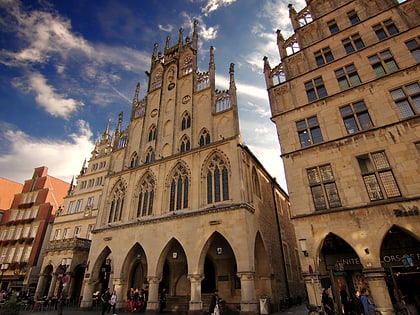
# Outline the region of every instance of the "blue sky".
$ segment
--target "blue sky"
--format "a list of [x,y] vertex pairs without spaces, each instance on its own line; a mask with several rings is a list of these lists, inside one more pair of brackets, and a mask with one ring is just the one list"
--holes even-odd
[[35,167],[48,166],[50,175],[68,181],[79,172],[85,158],[89,159],[96,140],[104,131],[108,119],[112,120],[110,129],[115,130],[119,112],[124,111],[124,129],[128,124],[132,101],[137,81],[141,84],[140,99],[146,94],[147,80],[145,72],[150,70],[150,61],[154,43],[158,43],[158,51],[163,51],[166,37],[171,36],[170,47],[177,42],[180,27],[184,28],[184,36],[191,36],[193,19],[198,19],[199,43],[199,71],[208,71],[209,46],[215,46],[216,80],[217,89],[228,89],[230,63],[234,63],[242,139],[282,187],[287,190],[275,126],[270,120],[270,111],[263,73],[263,57],[268,56],[272,67],[280,63],[276,40],[276,29],[280,29],[285,39],[291,35],[287,5],[291,2],[299,12],[304,6],[304,1],[270,0],[107,0],[35,1],[0,0],[0,176],[20,183],[31,177]]

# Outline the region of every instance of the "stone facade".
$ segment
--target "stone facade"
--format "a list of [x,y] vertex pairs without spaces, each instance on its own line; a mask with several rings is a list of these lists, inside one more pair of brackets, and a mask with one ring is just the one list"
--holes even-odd
[[277,127],[290,195],[292,218],[301,247],[301,269],[306,281],[310,304],[320,304],[321,287],[332,287],[337,308],[344,308],[339,293],[343,289],[351,296],[363,287],[369,287],[373,299],[378,309],[384,314],[393,314],[403,301],[412,309],[420,309],[420,280],[418,272],[420,265],[420,219],[419,215],[420,175],[420,111],[419,102],[420,56],[419,45],[420,21],[418,1],[349,1],[345,0],[325,1],[307,1],[307,7],[298,12],[290,5],[290,17],[295,33],[288,39],[283,38],[281,31],[277,32],[281,63],[271,69],[268,58],[264,58],[264,69],[273,120]]
[[[53,229],[51,243],[57,230],[79,223],[70,223],[69,202],[83,198],[85,205],[87,196],[96,195],[93,215],[97,217],[95,228],[92,232],[90,250],[87,258],[64,268],[72,275],[76,265],[84,266],[81,308],[91,308],[98,293],[109,287],[118,293],[117,309],[124,307],[129,288],[149,289],[146,313],[159,311],[158,294],[164,287],[168,294],[168,309],[196,313],[207,309],[209,296],[217,287],[227,310],[249,314],[259,313],[259,297],[268,295],[274,311],[282,302],[305,297],[304,286],[298,267],[298,250],[294,230],[291,223],[288,196],[241,141],[233,63],[229,67],[230,82],[228,90],[220,91],[215,88],[214,48],[210,48],[208,72],[199,72],[197,68],[198,38],[195,21],[192,37],[184,37],[182,28],[177,43],[170,47],[168,37],[162,54],[154,46],[146,96],[139,100],[140,84],[136,89],[128,125],[124,130],[122,112],[112,137],[108,137],[109,126],[93,152],[86,172],[80,175],[73,193],[67,197],[62,216],[58,216]],[[92,165],[99,163],[101,158],[104,162],[105,170],[101,192],[94,193],[81,188],[81,183],[96,175]],[[59,258],[64,255],[51,248],[43,265],[56,273],[64,269]],[[77,294],[69,285],[69,294]],[[75,280],[71,275],[70,285]]]

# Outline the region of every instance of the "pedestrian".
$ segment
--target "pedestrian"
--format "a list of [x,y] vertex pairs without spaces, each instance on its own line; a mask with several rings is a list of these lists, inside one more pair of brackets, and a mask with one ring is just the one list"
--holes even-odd
[[369,297],[369,290],[366,288],[362,288],[361,292],[361,296],[360,299],[363,306],[363,314],[366,315],[375,315],[375,307]]
[[212,295],[210,304],[209,311],[211,315],[220,315],[220,299],[218,294],[218,290],[216,289]]
[[326,288],[325,288],[322,294],[322,303],[325,311],[327,315],[334,315],[334,303],[332,297],[330,296],[331,292],[330,288],[328,287]]
[[344,284],[341,288],[340,293],[341,303],[343,307],[343,314],[345,315],[349,315],[349,300],[350,302],[348,295],[347,290],[345,285]]
[[108,310],[108,314],[110,314],[110,310],[112,309],[112,314],[115,315],[116,315],[116,311],[115,311],[117,299],[117,295],[115,290],[114,290],[111,295],[110,300],[109,299],[110,306]]
[[58,300],[57,307],[57,309],[58,315],[63,315],[63,311],[64,305],[66,301],[67,296],[66,292],[67,291],[63,289]]
[[167,300],[166,293],[166,288],[163,288],[161,292],[159,297],[160,309],[160,313],[162,313],[166,307],[166,298]]
[[111,296],[110,293],[110,289],[108,288],[102,293],[101,298],[102,306],[102,310],[101,314],[104,315],[105,315],[105,313],[109,311],[110,305],[109,301],[110,301]]

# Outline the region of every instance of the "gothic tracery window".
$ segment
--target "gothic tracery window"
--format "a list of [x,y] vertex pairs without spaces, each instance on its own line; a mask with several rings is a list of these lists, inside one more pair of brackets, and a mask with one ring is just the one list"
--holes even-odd
[[183,66],[183,73],[184,75],[188,74],[192,72],[193,64],[193,59],[191,55],[189,55],[184,59]]
[[187,169],[184,165],[180,164],[176,167],[171,178],[170,185],[170,197],[169,210],[172,211],[181,209],[188,208],[189,188],[189,174]]
[[212,158],[208,165],[206,177],[207,181],[207,203],[210,204],[216,202],[224,201],[229,199],[229,175],[228,168],[225,161],[219,154],[215,154]]
[[181,129],[183,130],[187,129],[191,127],[191,117],[187,111],[186,114],[185,112],[182,118],[181,125]]
[[133,168],[138,166],[138,156],[136,152],[134,153],[133,154],[130,160],[130,168]]
[[121,181],[120,180],[114,188],[111,197],[112,198],[110,206],[108,221],[108,223],[114,222],[121,221],[123,212],[124,201],[126,192],[126,188],[123,182]]
[[151,148],[149,148],[146,154],[145,159],[145,163],[150,163],[154,161],[155,161],[155,153],[153,149]]
[[154,125],[152,125],[149,130],[148,139],[149,142],[153,140],[156,140],[156,126]]
[[155,190],[155,181],[153,177],[148,173],[142,181],[141,181],[139,194],[138,199],[138,203],[136,217],[142,217],[150,215],[153,213],[153,206]]
[[210,135],[210,134],[207,130],[203,130],[201,133],[199,143],[200,147],[201,146],[209,145],[211,140]]
[[160,69],[155,72],[152,83],[152,89],[156,89],[161,87],[162,85],[162,73],[163,73],[161,69]]
[[189,138],[188,138],[185,134],[181,140],[180,149],[181,154],[182,153],[188,151],[191,149],[190,142]]

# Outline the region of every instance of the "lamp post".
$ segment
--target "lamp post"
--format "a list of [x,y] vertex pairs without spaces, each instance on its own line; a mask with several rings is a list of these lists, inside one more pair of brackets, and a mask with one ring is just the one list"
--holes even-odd
[[2,288],[2,284],[3,276],[4,272],[8,270],[9,266],[9,263],[2,263],[0,269],[1,270],[0,285]]

